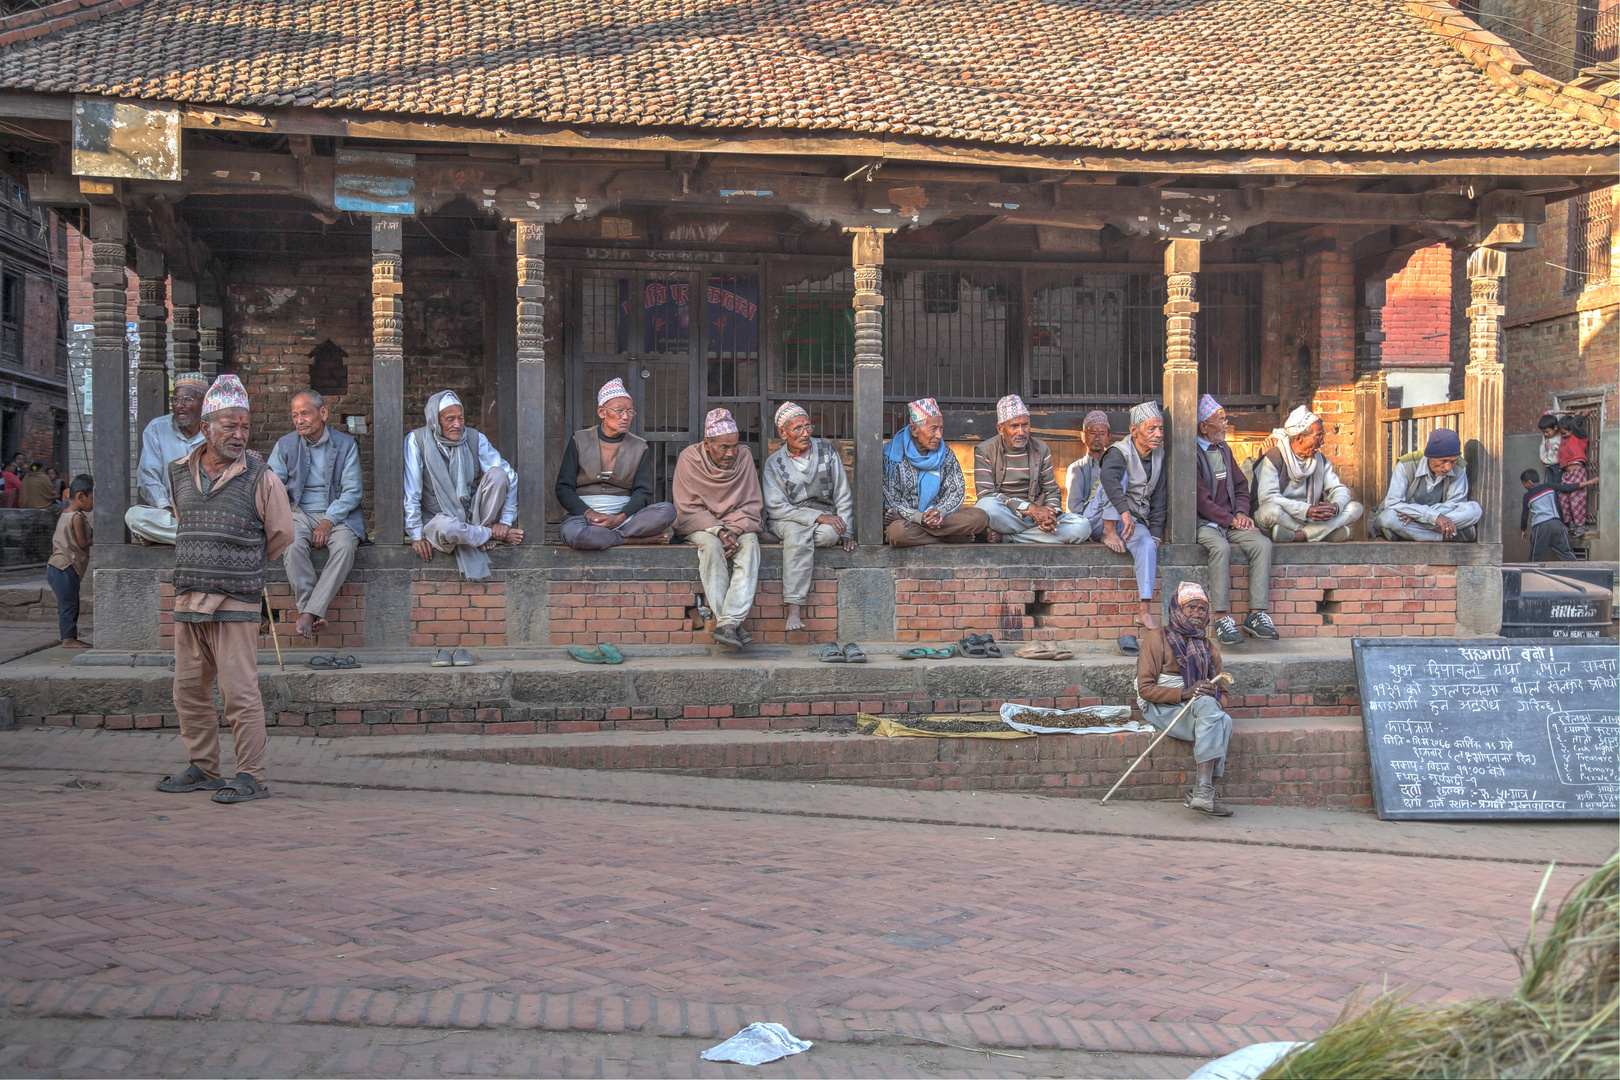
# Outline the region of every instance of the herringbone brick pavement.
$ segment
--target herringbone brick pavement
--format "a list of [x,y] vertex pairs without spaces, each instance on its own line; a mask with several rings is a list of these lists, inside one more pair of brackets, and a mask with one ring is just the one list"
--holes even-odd
[[[583,798],[481,793],[497,764],[348,758],[311,746],[306,774],[343,764],[354,784],[273,782],[276,797],[238,808],[149,790],[151,760],[178,760],[172,736],[102,737],[76,746],[82,788],[22,752],[0,776],[0,985],[10,1009],[38,1016],[202,1016],[256,1022],[361,1023],[394,1027],[502,1027],[726,1036],[751,1019],[779,1019],[812,1039],[860,1040],[862,1031],[912,1033],[967,1045],[1104,1049],[1213,1056],[1252,1040],[1306,1036],[1327,1024],[1358,985],[1400,987],[1421,1001],[1503,991],[1516,972],[1504,942],[1522,941],[1541,867],[1482,855],[1480,845],[1512,833],[1447,824],[1426,840],[1442,856],[1452,835],[1462,858],[1334,849],[1287,847],[1274,817],[1267,847],[1168,837],[1187,813],[1172,806],[1138,807],[1147,828],[1110,834],[1032,831],[1070,811],[1030,797],[973,797],[989,824],[963,817],[963,796],[939,804],[952,823],[926,823],[933,794],[868,791],[863,813],[837,788],[846,817],[810,817],[819,789],[798,788],[802,810],[749,811],[750,792],[795,786],[621,775],[614,792],[644,780],[655,792],[680,779],[730,793],[729,809]],[[1541,833],[1544,857],[1590,857],[1591,829]],[[1585,871],[1559,869],[1548,891],[1558,897]],[[446,792],[403,783],[430,770]]]

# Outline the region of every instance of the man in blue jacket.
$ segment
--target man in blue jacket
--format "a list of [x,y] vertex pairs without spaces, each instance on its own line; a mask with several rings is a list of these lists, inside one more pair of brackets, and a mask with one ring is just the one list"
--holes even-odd
[[[320,394],[312,389],[298,391],[289,402],[294,431],[279,439],[268,460],[268,467],[285,485],[292,508],[296,536],[282,558],[296,600],[296,632],[307,640],[325,626],[325,614],[353,565],[356,549],[366,536],[362,509],[362,472],[356,439],[328,424],[328,411]],[[329,552],[325,566],[317,576],[312,560],[312,549],[323,548]]]

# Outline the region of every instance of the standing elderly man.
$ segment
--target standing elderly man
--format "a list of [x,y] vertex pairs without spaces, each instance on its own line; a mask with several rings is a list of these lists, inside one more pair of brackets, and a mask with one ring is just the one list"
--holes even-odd
[[436,551],[455,555],[462,575],[470,581],[490,578],[487,550],[497,544],[521,544],[525,533],[515,525],[517,514],[517,479],[515,471],[485,437],[466,424],[463,404],[454,392],[446,390],[430,396],[425,407],[426,424],[407,435],[405,443],[404,482],[405,530],[415,552],[425,563],[432,560]]
[[1101,516],[1093,518],[1087,515],[1101,483],[1101,461],[1112,440],[1111,422],[1103,410],[1091,410],[1084,418],[1081,428],[1081,436],[1087,452],[1080,458],[1070,464],[1066,474],[1067,510],[1087,517],[1091,537],[1100,537],[1102,530]]
[[185,457],[206,441],[199,415],[209,384],[205,376],[194,371],[175,375],[171,401],[171,412],[153,419],[143,431],[137,469],[137,493],[143,505],[133,505],[125,512],[126,525],[139,542],[167,545],[175,544],[175,515],[169,502],[168,465]]
[[[248,393],[234,374],[222,374],[207,392],[201,410],[206,442],[168,467],[169,502],[176,515],[174,587],[175,671],[172,694],[190,766],[158,782],[157,789],[169,793],[210,790],[216,803],[237,803],[268,797],[265,767],[266,721],[257,672],[259,621],[268,564],[292,544],[295,530],[286,488],[258,454],[246,450],[250,429]],[[220,770],[219,719],[213,702],[215,681],[233,737],[236,771],[233,780],[223,780]]]
[[[1202,396],[1198,408],[1198,447],[1196,489],[1198,516],[1197,541],[1206,549],[1216,635],[1223,644],[1241,643],[1244,633],[1274,641],[1280,637],[1268,613],[1272,545],[1250,516],[1251,498],[1249,485],[1226,441],[1228,425],[1225,410],[1210,394]],[[1232,547],[1242,550],[1249,566],[1249,614],[1240,628],[1230,614],[1230,568]]]
[[726,648],[739,649],[753,639],[742,626],[752,607],[758,579],[759,557],[758,533],[762,526],[763,498],[751,450],[740,442],[739,429],[730,411],[719,407],[706,414],[703,441],[686,447],[679,456],[672,486],[677,516],[674,528],[698,549],[700,579],[708,602],[717,620],[712,640]]
[[560,527],[561,540],[575,550],[605,550],[626,542],[653,544],[668,543],[667,532],[677,516],[673,503],[653,503],[653,457],[646,442],[629,431],[635,415],[633,402],[621,379],[615,378],[601,387],[598,396],[599,425],[577,431],[567,443],[555,487],[556,498],[567,514]]
[[802,609],[813,581],[814,549],[841,545],[847,553],[857,544],[853,529],[853,496],[840,454],[829,440],[813,438],[813,426],[807,411],[793,402],[785,402],[775,415],[775,424],[784,444],[767,459],[763,472],[763,504],[768,526],[782,539],[783,587],[787,631],[803,630]]
[[1439,427],[1430,434],[1423,451],[1402,456],[1394,467],[1385,497],[1373,522],[1374,529],[1390,540],[1473,542],[1476,538],[1475,526],[1483,514],[1480,504],[1467,498],[1469,492],[1467,470],[1461,458],[1461,439],[1456,431]]
[[[1157,570],[1157,546],[1162,540],[1168,513],[1168,486],[1163,415],[1156,401],[1147,401],[1131,409],[1129,437],[1109,448],[1102,457],[1099,488],[1087,513],[1088,518],[1100,518],[1103,523],[1102,536],[1104,544],[1117,553],[1129,551],[1134,561],[1142,625],[1149,630],[1158,626],[1152,607]],[[1122,635],[1119,643],[1123,651],[1133,652],[1136,644],[1133,636]]]
[[1001,398],[997,406],[997,435],[979,444],[974,450],[976,506],[985,512],[990,529],[1006,541],[1018,543],[1072,544],[1085,541],[1091,533],[1088,521],[1081,515],[1062,511],[1062,492],[1056,483],[1051,452],[1045,442],[1031,435],[1031,414],[1018,394]]
[[[356,439],[328,424],[329,412],[321,395],[311,388],[296,392],[289,403],[293,430],[277,442],[268,461],[269,468],[286,487],[292,504],[296,536],[284,555],[284,564],[295,599],[296,633],[307,640],[326,625],[325,614],[352,567],[356,550],[366,535],[362,509],[362,471]],[[318,576],[312,561],[312,549],[325,549],[328,553],[326,564]]]
[[1272,432],[1271,447],[1261,457],[1254,470],[1256,502],[1254,521],[1263,529],[1269,530],[1273,542],[1341,542],[1351,539],[1351,525],[1363,516],[1363,507],[1337,475],[1330,461],[1320,449],[1325,437],[1323,422],[1303,404],[1291,412],[1283,427]]
[[965,507],[966,483],[959,462],[943,438],[943,417],[934,398],[923,398],[908,404],[909,425],[884,446],[883,475],[885,538],[892,547],[904,547],[969,542],[989,525],[986,513],[977,507]]

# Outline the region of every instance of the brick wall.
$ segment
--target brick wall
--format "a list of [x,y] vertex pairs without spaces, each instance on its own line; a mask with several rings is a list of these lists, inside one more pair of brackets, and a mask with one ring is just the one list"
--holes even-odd
[[1281,411],[1284,415],[1296,405],[1306,402],[1323,419],[1325,439],[1322,450],[1332,460],[1342,479],[1353,488],[1358,483],[1354,446],[1355,283],[1350,239],[1329,228],[1308,233],[1308,241],[1333,240],[1334,250],[1317,251],[1284,261],[1281,267],[1282,346],[1286,360],[1279,387]]
[[506,644],[506,586],[502,575],[497,571],[490,580],[479,582],[463,580],[457,570],[421,569],[412,572],[412,631],[408,639],[412,646],[453,647],[501,646]]
[[[365,598],[362,584],[350,582],[345,584],[334,598],[326,616],[327,626],[308,643],[294,635],[291,623],[281,620],[277,624],[281,647],[285,649],[294,647],[327,649],[356,648],[365,646]],[[174,644],[174,602],[173,571],[165,570],[160,573],[159,598],[159,621],[160,647],[165,651],[172,651]],[[267,583],[272,611],[280,617],[293,608],[292,593],[289,585],[284,581]],[[267,635],[261,634],[258,647],[262,650],[273,651],[277,644]]]
[[[604,641],[620,645],[651,644],[708,644],[713,620],[706,629],[695,604],[702,587],[695,569],[659,571],[662,580],[649,580],[647,571],[609,570],[553,570],[550,588],[550,643],[565,645],[594,645]],[[762,571],[747,627],[760,643],[805,643],[834,640],[837,628],[837,575],[825,568],[817,568],[802,616],[808,629],[789,633],[781,629],[785,608],[779,572]]]
[[1385,306],[1382,311],[1382,327],[1386,337],[1382,352],[1384,364],[1388,366],[1423,366],[1444,368],[1450,365],[1452,262],[1450,248],[1442,244],[1416,250],[1404,268],[1387,281]]

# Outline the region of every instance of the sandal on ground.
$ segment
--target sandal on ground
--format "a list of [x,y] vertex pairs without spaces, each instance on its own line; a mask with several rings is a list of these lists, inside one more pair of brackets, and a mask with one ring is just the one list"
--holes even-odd
[[336,669],[352,669],[359,668],[361,665],[352,654],[344,654],[346,655],[332,657],[332,667]]
[[843,654],[846,662],[853,664],[864,664],[869,660],[858,644],[851,642],[845,645],[843,649]]
[[223,779],[208,779],[198,766],[190,765],[184,772],[166,777],[156,783],[156,789],[161,792],[172,793],[182,793],[202,790],[217,791],[225,787],[228,782]]
[[224,784],[212,797],[213,801],[226,804],[243,802],[269,797],[272,793],[248,773],[238,773],[235,778]]
[[939,648],[929,648],[919,647],[910,649],[900,654],[899,658],[903,660],[936,659],[944,659],[952,657],[955,653],[955,647]]
[[985,655],[991,658],[1003,658],[1003,651],[997,643],[988,635],[983,635],[987,640],[983,641],[980,646],[984,651]]
[[1025,659],[1036,660],[1047,660],[1056,659],[1057,650],[1043,642],[1030,642],[1020,647],[1014,652],[1014,656]]
[[567,650],[573,658],[583,663],[612,665],[622,663],[624,658],[616,647],[608,643],[602,643],[595,649],[588,650],[580,647],[571,647]]
[[320,655],[309,658],[307,662],[307,666],[319,670],[329,670],[336,667],[335,657]]
[[847,663],[848,659],[842,649],[835,643],[827,643],[820,651],[818,658],[822,663]]
[[985,646],[977,642],[974,636],[959,640],[955,649],[963,656],[969,658],[988,658],[988,653]]
[[1128,656],[1135,656],[1139,655],[1139,643],[1137,637],[1133,635],[1120,635],[1117,640],[1117,645],[1121,653]]

